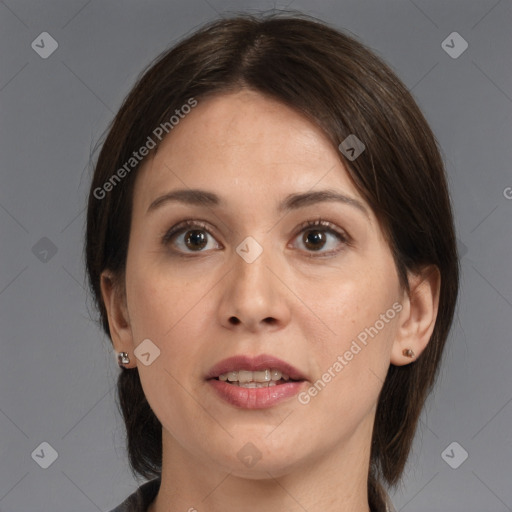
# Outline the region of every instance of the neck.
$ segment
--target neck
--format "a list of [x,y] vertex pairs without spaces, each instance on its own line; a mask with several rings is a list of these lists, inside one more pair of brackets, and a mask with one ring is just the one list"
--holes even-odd
[[214,463],[209,459],[197,459],[164,430],[163,437],[163,458],[161,486],[157,497],[147,512],[168,512],[172,510],[222,512],[260,512],[264,510],[281,510],[317,512],[370,512],[367,494],[367,483],[369,464],[369,450],[360,450],[361,438],[371,437],[371,430],[362,426],[357,433],[343,445],[316,456],[291,465],[265,466],[262,458],[252,469],[249,475],[236,474]]

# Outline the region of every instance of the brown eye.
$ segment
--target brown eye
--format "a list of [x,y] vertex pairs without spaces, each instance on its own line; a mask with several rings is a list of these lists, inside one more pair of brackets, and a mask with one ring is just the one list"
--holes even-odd
[[321,249],[325,245],[326,241],[326,235],[324,231],[318,230],[310,230],[304,232],[303,239],[304,244],[307,248],[315,251]]
[[194,250],[200,250],[204,248],[207,244],[206,237],[204,231],[200,230],[190,230],[184,233],[186,234],[185,238],[185,244],[189,249]]
[[181,253],[201,253],[213,248],[219,248],[219,245],[209,231],[206,224],[202,222],[189,220],[178,224],[169,230],[162,238],[162,245],[166,246],[173,246],[173,251]]
[[[306,252],[312,253],[317,252],[319,256],[328,256],[336,253],[349,243],[349,237],[344,231],[337,228],[330,222],[319,219],[314,221],[310,220],[305,222],[301,225],[302,230],[298,233],[302,235],[300,241]],[[323,250],[325,248],[328,250]]]

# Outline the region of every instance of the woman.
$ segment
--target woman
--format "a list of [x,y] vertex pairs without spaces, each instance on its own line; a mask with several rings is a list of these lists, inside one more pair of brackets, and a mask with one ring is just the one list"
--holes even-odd
[[88,202],[86,253],[88,274],[104,330],[112,340],[121,368],[117,388],[127,430],[129,459],[134,476],[153,477],[114,511],[223,510],[288,510],[374,512],[394,510],[385,488],[398,485],[426,396],[432,389],[452,320],[458,289],[458,264],[451,207],[442,162],[434,136],[409,92],[390,69],[362,44],[319,21],[298,14],[257,17],[242,15],[210,23],[159,57],[135,85],[113,121],[97,161]]

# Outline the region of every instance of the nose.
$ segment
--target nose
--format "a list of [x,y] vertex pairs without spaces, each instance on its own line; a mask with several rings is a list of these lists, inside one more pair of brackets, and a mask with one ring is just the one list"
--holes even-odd
[[291,314],[289,301],[291,294],[277,276],[284,274],[276,258],[272,258],[271,250],[266,247],[254,261],[249,262],[237,253],[233,251],[233,260],[232,271],[227,274],[218,311],[220,323],[225,327],[232,329],[247,330],[253,332],[257,332],[263,329],[279,330],[289,323]]

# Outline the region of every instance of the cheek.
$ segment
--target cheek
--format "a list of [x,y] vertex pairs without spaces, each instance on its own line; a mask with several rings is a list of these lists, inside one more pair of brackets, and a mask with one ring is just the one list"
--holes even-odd
[[[163,340],[173,332],[175,324],[179,328],[180,319],[184,318],[193,308],[201,296],[205,294],[205,282],[197,274],[189,275],[180,270],[180,266],[173,263],[161,255],[156,256],[150,252],[134,251],[127,257],[127,289],[132,330],[140,337],[154,337],[158,340]],[[139,245],[149,244],[149,241],[143,241]]]
[[398,279],[394,272],[394,267],[390,268],[386,265],[378,264],[374,266],[366,266],[362,268],[351,267],[348,272],[341,271],[337,277],[324,282],[322,287],[315,290],[312,303],[319,315],[330,328],[333,335],[345,339],[372,325],[389,309],[399,296],[398,289]]
[[[205,350],[201,343],[192,340],[201,340],[211,327],[211,321],[214,307],[208,299],[207,295],[214,283],[202,278],[196,273],[192,276],[178,272],[169,265],[164,269],[158,264],[142,264],[137,267],[134,260],[127,284],[131,328],[134,346],[149,338],[160,350],[159,356],[150,367],[140,366],[141,378],[152,379],[155,372],[146,370],[157,370],[160,375],[158,379],[170,379],[164,369],[177,378],[185,378],[198,370],[195,366],[201,359],[201,350]],[[176,386],[172,377],[166,385],[169,390]]]
[[[398,279],[392,259],[383,258],[372,265],[352,267],[350,272],[340,272],[338,279],[325,284],[321,293],[317,290],[314,297],[315,311],[328,329],[321,329],[326,336],[317,337],[318,370],[321,375],[330,369],[337,377],[340,392],[343,387],[350,389],[353,385],[362,386],[361,377],[368,378],[376,381],[380,378],[384,379],[389,363],[390,351],[396,332],[397,314],[393,306],[400,296]],[[319,323],[312,314],[309,329],[313,329],[313,323]],[[341,363],[338,356],[342,358]]]
[[[322,319],[329,326],[328,337],[316,337],[316,346],[311,354],[316,366],[315,376],[316,379],[307,391],[315,414],[322,419],[322,428],[336,431],[341,424],[347,432],[357,430],[359,422],[371,414],[376,404],[390,364],[390,351],[396,331],[397,319],[396,312],[393,306],[398,296],[396,292],[396,283],[388,277],[390,273],[388,268],[387,274],[379,271],[354,274],[338,284],[335,291],[330,288],[316,303]],[[324,411],[330,411],[326,419]],[[303,395],[304,401],[309,397]]]
[[162,279],[158,280],[149,272],[137,272],[131,274],[133,278],[127,284],[131,329],[137,344],[142,338],[148,338],[157,340],[161,339],[163,333],[172,327],[173,318],[169,316],[169,312],[175,311],[178,302],[166,281]]
[[[159,350],[158,355],[150,365],[138,364],[141,382],[147,398],[154,410],[160,412],[170,408],[182,407],[181,400],[186,399],[179,384],[195,371],[194,365],[199,357],[193,352],[199,349],[192,343],[187,342],[188,338],[197,336],[197,318],[202,316],[202,305],[197,296],[201,291],[204,296],[204,289],[197,284],[188,284],[171,272],[162,272],[157,265],[141,265],[137,268],[134,262],[127,285],[131,329],[135,348],[145,339],[151,340]],[[167,390],[163,395],[161,389]]]

